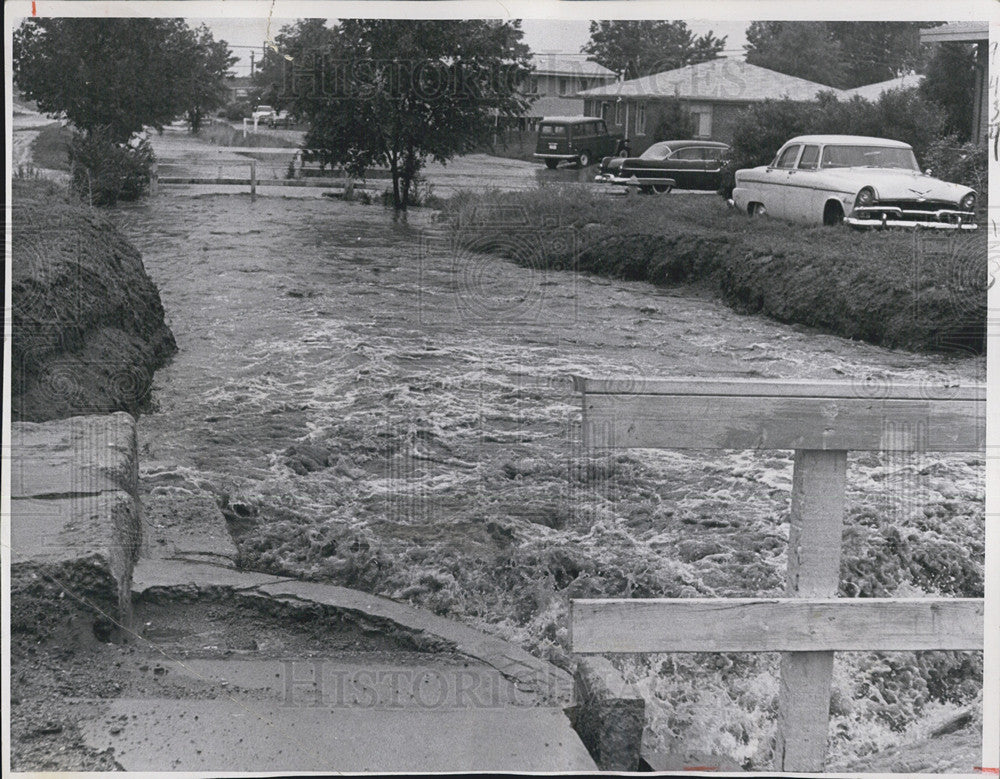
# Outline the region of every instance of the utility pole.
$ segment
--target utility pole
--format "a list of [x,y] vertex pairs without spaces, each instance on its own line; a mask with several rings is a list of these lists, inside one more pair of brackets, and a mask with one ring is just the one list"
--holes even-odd
[[250,74],[252,80],[255,70],[255,50],[251,50],[251,69]]

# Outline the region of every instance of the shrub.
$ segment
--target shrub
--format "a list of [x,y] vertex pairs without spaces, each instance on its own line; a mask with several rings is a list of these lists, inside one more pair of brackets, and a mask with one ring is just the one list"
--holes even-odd
[[930,144],[922,159],[924,166],[932,170],[934,176],[943,180],[957,183],[976,189],[982,205],[986,202],[988,191],[988,149],[986,143],[976,144],[971,142],[959,143],[957,135],[950,135],[934,141]]
[[251,116],[252,109],[248,101],[235,101],[225,106],[221,111],[221,115],[225,118],[231,121],[239,121],[247,117]]
[[136,200],[148,190],[154,156],[150,145],[145,138],[126,145],[113,142],[105,129],[96,129],[87,133],[75,132],[70,143],[71,184],[74,191],[93,206],[111,206],[118,202]]
[[694,137],[694,124],[692,115],[683,108],[678,100],[670,99],[665,102],[661,116],[661,120],[653,133],[654,142],[669,140],[686,140]]

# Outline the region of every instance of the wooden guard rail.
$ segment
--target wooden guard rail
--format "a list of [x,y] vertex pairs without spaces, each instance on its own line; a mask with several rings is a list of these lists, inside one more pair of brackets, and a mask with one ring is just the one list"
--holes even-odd
[[903,452],[979,452],[985,450],[985,386],[933,388],[922,386],[860,387],[852,383],[675,379],[595,379],[574,377],[574,389],[583,395],[583,439],[586,449],[642,448],[795,450],[790,517],[786,598],[572,600],[571,605],[571,642],[574,653],[721,652],[782,652],[776,768],[785,771],[823,771],[828,732],[833,651],[983,650],[983,599],[933,598],[909,599],[837,599],[846,485],[846,459],[848,450]]

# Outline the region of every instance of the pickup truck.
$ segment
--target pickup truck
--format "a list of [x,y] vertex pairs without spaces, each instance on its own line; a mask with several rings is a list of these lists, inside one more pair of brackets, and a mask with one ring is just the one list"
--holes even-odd
[[586,167],[605,156],[614,154],[623,136],[609,133],[605,121],[596,117],[575,116],[571,117],[545,117],[539,123],[536,151],[533,156],[544,161],[548,169],[555,169],[561,160],[575,162],[581,167]]

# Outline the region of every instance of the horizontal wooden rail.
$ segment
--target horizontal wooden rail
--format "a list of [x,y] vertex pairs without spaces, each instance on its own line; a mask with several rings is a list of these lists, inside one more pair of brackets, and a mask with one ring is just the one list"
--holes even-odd
[[867,382],[835,381],[769,380],[715,380],[699,378],[661,378],[623,377],[594,378],[572,375],[574,391],[583,393],[620,395],[628,394],[727,396],[754,397],[860,398],[875,399],[881,398],[939,400],[986,400],[986,387],[980,384],[959,386],[899,384],[886,380]]
[[632,394],[612,395],[587,392],[584,396],[583,444],[588,448],[757,449],[786,449],[896,451],[980,451],[985,442],[985,402],[977,400],[889,398],[703,395],[675,394]]
[[[158,184],[218,185],[226,185],[251,186],[251,178],[219,177],[200,177],[162,176],[158,178]],[[300,187],[321,187],[325,188],[340,187],[346,187],[347,179],[330,179],[304,178],[302,179],[257,179],[256,186]],[[355,189],[365,189],[364,185],[360,183],[355,183]]]
[[630,599],[572,600],[571,605],[572,652],[579,653],[733,652],[864,651],[981,650],[984,642],[983,601],[979,599],[862,599],[756,598],[752,599]]

